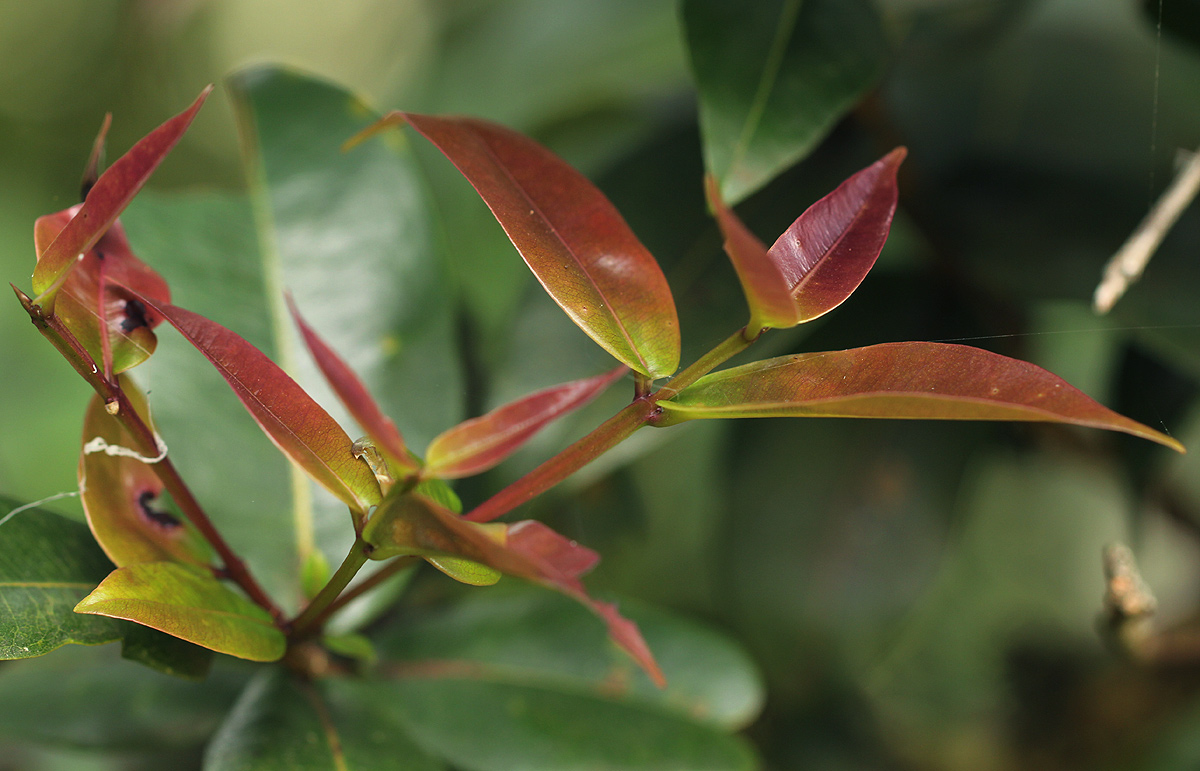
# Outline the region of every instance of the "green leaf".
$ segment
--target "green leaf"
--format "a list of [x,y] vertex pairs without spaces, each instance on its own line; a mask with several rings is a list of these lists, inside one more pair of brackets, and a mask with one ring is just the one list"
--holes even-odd
[[354,683],[332,682],[302,683],[290,677],[285,671],[274,669],[262,673],[250,683],[206,750],[204,771],[275,771],[351,771],[385,768],[437,771],[443,766],[420,751],[391,712],[359,695],[360,687]]
[[[253,566],[255,574],[268,592],[286,607],[298,604],[300,581],[289,486],[290,463],[268,440],[215,369],[186,346],[170,340],[138,372],[151,395],[155,422],[168,443],[174,464],[197,492],[202,492],[204,508],[236,553]],[[149,190],[138,197],[123,216],[135,248],[176,283],[175,300],[233,329],[262,350],[273,350],[252,218],[245,198],[220,194],[156,195]],[[344,530],[346,509],[339,505],[335,521]],[[247,516],[247,501],[254,501],[253,516]]]
[[203,681],[210,671],[214,656],[212,651],[181,639],[140,624],[128,622],[122,625],[122,658],[142,664],[163,673],[189,680]]
[[[97,394],[91,398],[84,420],[83,451],[80,461],[81,500],[93,535],[117,567],[141,562],[178,561],[204,566],[211,563],[212,549],[195,528],[169,505],[170,497],[150,464],[143,459],[128,456],[137,444],[117,417],[109,414],[102,399]],[[142,419],[153,429],[144,395],[130,379],[121,378],[122,389]]]
[[89,595],[76,605],[76,612],[120,618],[139,623],[221,653],[256,661],[274,661],[282,656],[286,648],[286,640],[267,612],[222,584],[208,571],[177,563],[156,562],[133,565],[115,570]]
[[266,293],[278,360],[319,402],[326,404],[323,378],[298,352],[282,293],[289,292],[309,323],[359,377],[413,445],[420,446],[462,417],[462,400],[446,397],[459,391],[462,380],[456,349],[453,300],[435,246],[426,191],[410,150],[400,137],[343,151],[344,142],[377,120],[378,114],[358,96],[328,82],[285,68],[257,67],[234,74],[227,82],[246,145],[245,163],[266,281]]
[[743,728],[757,716],[764,699],[763,686],[753,663],[733,642],[705,626],[637,603],[622,603],[629,616],[638,623],[668,678],[666,688],[658,688],[636,674],[630,659],[594,632],[595,622],[585,610],[565,597],[510,582],[492,589],[471,592],[453,606],[415,617],[408,616],[384,630],[377,643],[385,659],[399,662],[398,670],[418,671],[430,676],[439,666],[452,678],[467,672],[484,680],[544,687],[676,712],[681,717],[731,730]]
[[158,749],[198,749],[211,736],[245,685],[246,668],[226,658],[203,683],[185,681],[121,659],[115,646],[91,647],[69,646],[52,655],[0,667],[0,711],[6,718],[0,722],[0,742],[49,744],[65,747],[122,749],[143,752]]
[[209,85],[188,109],[167,121],[138,142],[102,174],[87,194],[84,204],[42,253],[32,279],[34,291],[40,295],[53,289],[77,263],[78,256],[88,252],[105,233],[187,129],[211,90]]
[[1035,365],[968,346],[923,342],[909,342],[878,345],[844,351],[800,354],[751,363],[705,376],[672,400],[662,400],[666,425],[697,418],[773,417],[853,417],[915,419],[1032,421],[1066,423],[1129,433],[1184,452],[1179,441],[1107,409],[1056,376]]
[[433,672],[424,677],[411,672],[395,682],[367,684],[375,703],[393,712],[427,752],[444,757],[453,765],[472,771],[559,771],[591,769],[721,771],[748,771],[759,766],[747,743],[712,726],[694,722],[668,712],[563,689],[494,681],[484,678],[446,676]]
[[622,363],[655,379],[673,372],[678,367],[680,340],[674,301],[662,271],[613,206],[592,183],[544,147],[514,131],[486,121],[393,112],[371,128],[371,133],[393,124],[407,123],[434,144],[459,170],[483,198],[543,287],[584,332]]
[[[14,659],[41,656],[69,643],[96,645],[120,640],[121,632],[117,624],[109,619],[81,616],[72,612],[75,605],[95,587],[111,569],[111,564],[84,525],[39,509],[17,512],[0,526],[0,599],[7,611],[0,618],[0,659]],[[18,506],[10,500],[0,498],[0,510],[5,518]]]
[[700,118],[707,169],[719,180],[722,198],[734,205],[806,155],[876,81],[882,72],[886,48],[878,18],[867,0],[773,0],[755,3],[730,3],[723,0],[683,0],[682,18],[700,105]]

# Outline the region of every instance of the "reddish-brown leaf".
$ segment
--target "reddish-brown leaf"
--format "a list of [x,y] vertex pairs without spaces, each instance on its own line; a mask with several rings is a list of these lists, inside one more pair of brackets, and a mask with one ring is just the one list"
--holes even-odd
[[[118,418],[108,413],[101,397],[93,396],[85,415],[82,450],[78,472],[83,506],[89,526],[102,549],[117,567],[144,562],[171,561],[207,566],[212,559],[212,549],[190,523],[167,510],[164,487],[150,464],[156,459],[137,453],[135,443]],[[122,378],[122,389],[142,419],[150,426],[144,397],[131,381]]]
[[378,405],[361,381],[349,367],[316,333],[304,320],[289,294],[287,301],[294,319],[313,358],[338,397],[376,446],[385,456],[398,475],[415,470],[416,466],[409,453],[400,432],[391,419],[384,415]]
[[85,201],[68,223],[42,253],[34,273],[32,284],[39,301],[48,306],[53,302],[53,291],[83,255],[87,253],[113,224],[165,156],[185,132],[211,90],[209,85],[188,109],[164,123],[138,142],[101,175],[89,191]]
[[897,203],[896,173],[907,151],[899,147],[874,164],[857,173],[801,214],[768,251],[722,200],[715,179],[706,178],[706,194],[724,238],[724,245],[737,273],[751,311],[747,332],[752,336],[766,328],[786,328],[817,318],[841,304],[859,285],[874,264],[886,240]]
[[659,686],[666,684],[663,675],[635,624],[621,616],[614,605],[597,601],[589,596],[579,577],[597,564],[598,557],[594,552],[558,534],[543,524],[533,521],[518,522],[511,525],[479,524],[467,521],[448,509],[420,495],[409,494],[389,497],[372,516],[362,537],[376,547],[373,557],[384,558],[405,554],[427,557],[452,556],[464,558],[493,568],[505,574],[530,580],[561,592],[588,607],[604,621],[614,642],[627,651]]
[[480,194],[544,288],[582,330],[624,364],[654,379],[674,372],[678,364],[680,346],[678,322],[670,289],[658,265],[605,196],[587,179],[541,145],[509,129],[482,120],[391,113],[371,130],[406,121],[433,144],[454,164]]
[[779,268],[794,301],[799,323],[809,321],[834,309],[852,294],[873,266],[886,240],[897,203],[896,173],[907,151],[901,146],[873,164],[850,177],[832,192],[812,205],[780,236],[768,252],[770,258]]
[[342,428],[291,378],[264,354],[243,338],[213,321],[184,309],[143,298],[145,303],[169,322],[215,366],[256,421],[277,447],[361,517],[382,498],[378,483],[369,466],[352,455],[352,442]]
[[701,418],[766,417],[776,416],[1028,421],[1058,422],[1119,431],[1154,441],[1182,452],[1184,447],[1175,439],[1109,410],[1053,374],[1032,364],[967,346],[924,342],[908,342],[878,345],[844,351],[801,354],[752,363],[705,376],[672,400],[661,401],[666,424]]
[[426,452],[426,471],[428,476],[442,478],[459,478],[480,473],[498,464],[549,423],[588,403],[629,370],[624,365],[604,374],[548,388],[502,406],[483,416],[466,421],[446,431],[433,440]]
[[788,285],[780,268],[770,257],[766,247],[742,222],[720,197],[719,185],[710,174],[705,180],[706,194],[724,239],[724,247],[736,271],[751,312],[747,332],[753,334],[764,328],[789,328],[801,322]]
[[[104,362],[110,374],[123,372],[147,359],[156,348],[156,337],[152,330],[162,319],[143,305],[137,296],[146,296],[160,302],[170,302],[169,286],[160,275],[133,254],[120,223],[116,221],[100,238],[62,283],[55,306],[55,313],[83,345],[96,362]],[[81,205],[41,217],[35,223],[35,246],[39,259],[78,213]],[[108,329],[107,347],[100,331],[103,327]]]

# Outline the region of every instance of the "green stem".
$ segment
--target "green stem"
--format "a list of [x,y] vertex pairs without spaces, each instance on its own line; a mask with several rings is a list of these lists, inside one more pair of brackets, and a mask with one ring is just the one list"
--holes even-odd
[[295,619],[291,622],[291,635],[293,640],[303,639],[306,635],[319,630],[324,620],[332,612],[331,608],[342,592],[366,562],[373,547],[358,536],[354,543],[340,566],[328,582]]
[[647,424],[655,415],[657,409],[652,396],[639,398],[587,435],[545,462],[465,515],[465,519],[477,522],[491,521],[553,487]]
[[322,623],[336,612],[364,594],[372,590],[397,574],[421,561],[421,557],[411,556],[401,556],[393,559],[380,569],[339,596],[327,606],[323,614],[314,623]]
[[748,329],[742,328],[674,377],[653,395],[653,401],[658,401],[672,398],[718,366],[747,348],[761,336],[763,329],[751,336],[747,336]]

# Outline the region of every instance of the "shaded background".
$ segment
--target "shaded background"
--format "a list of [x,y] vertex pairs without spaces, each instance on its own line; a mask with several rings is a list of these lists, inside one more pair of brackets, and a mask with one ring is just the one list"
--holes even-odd
[[[1200,605],[1200,476],[1197,460],[1121,437],[1049,427],[846,421],[758,421],[690,426],[624,447],[530,510],[605,555],[594,585],[685,610],[727,630],[755,655],[769,685],[767,710],[749,732],[771,769],[1186,769],[1200,761],[1200,680],[1194,660],[1170,668],[1137,667],[1105,648],[1095,627],[1104,588],[1099,557],[1102,544],[1118,539],[1134,544],[1166,625],[1186,624]],[[881,264],[845,306],[817,323],[763,340],[754,356],[910,339],[963,340],[1046,366],[1108,405],[1200,448],[1194,399],[1200,368],[1200,217],[1190,211],[1112,318],[1098,319],[1087,306],[1102,267],[1172,176],[1177,150],[1200,147],[1200,73],[1193,2],[1168,0],[1145,7],[1131,0],[879,0],[888,56],[882,81],[806,160],[745,201],[738,211],[766,239],[779,232],[810,202],[896,143],[908,144],[900,214]],[[115,113],[110,143],[114,155],[240,65],[281,60],[362,92],[376,107],[480,114],[532,133],[598,181],[663,264],[681,307],[686,357],[705,350],[744,322],[744,306],[700,198],[701,152],[686,50],[675,3],[658,0],[469,0],[433,2],[74,2],[0,4],[0,251],[9,280],[26,287],[33,263],[32,219],[73,203],[92,138],[105,111]],[[537,387],[584,373],[604,359],[542,297],[522,268],[475,281],[460,267],[462,321],[477,349],[475,379],[455,398],[474,411]],[[73,488],[84,387],[39,339],[14,301],[0,310],[0,355],[10,363],[1,387],[0,489],[30,501]],[[244,186],[231,110],[219,94],[150,183],[158,191]],[[451,230],[473,250],[465,265],[517,259],[475,203],[437,176]],[[88,754],[31,755],[29,763],[118,765]],[[515,474],[511,468],[459,489],[468,501]],[[562,437],[552,435],[512,464],[519,469]]]

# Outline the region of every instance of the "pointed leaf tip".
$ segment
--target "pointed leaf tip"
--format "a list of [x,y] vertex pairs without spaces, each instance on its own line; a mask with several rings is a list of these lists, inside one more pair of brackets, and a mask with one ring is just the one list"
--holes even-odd
[[289,293],[286,298],[289,309],[311,355],[339,399],[375,444],[382,451],[398,473],[405,473],[416,469],[400,432],[392,420],[384,414],[363,383],[344,361],[304,320]]
[[433,440],[426,452],[426,472],[429,476],[447,479],[465,477],[484,472],[504,460],[549,423],[587,404],[628,371],[624,365],[601,375],[548,388],[502,406],[483,416],[466,421],[444,432]]
[[661,269],[608,199],[585,177],[538,143],[510,129],[482,120],[392,112],[354,140],[405,121],[446,156],[478,192],[543,287],[577,326],[622,363],[651,378],[666,376],[677,369],[680,352],[679,329],[673,297]]
[[52,303],[55,291],[82,255],[89,251],[116,220],[166,155],[182,137],[213,88],[210,83],[188,109],[165,122],[138,142],[102,174],[90,188],[81,208],[41,255],[33,276],[33,288],[40,302]]
[[850,177],[835,190],[811,206],[767,249],[722,200],[718,183],[710,174],[705,180],[706,194],[724,238],[724,247],[738,275],[751,312],[748,331],[751,335],[768,328],[787,328],[810,321],[830,311],[850,296],[873,266],[885,242],[897,202],[896,171],[908,151],[900,146],[872,165]]
[[1117,431],[1148,439],[1183,453],[1184,448],[1177,440],[1106,408],[1055,375],[1035,365],[969,346],[926,342],[902,342],[840,351],[800,354],[756,362],[707,375],[673,399],[660,402],[665,411],[665,424],[700,418],[771,417],[843,417],[1056,422]]
[[906,148],[898,147],[873,164],[851,176],[832,192],[812,205],[779,237],[768,253],[782,273],[793,298],[800,322],[810,321],[834,309],[851,295],[874,265],[887,238],[898,201],[897,171],[907,152]]
[[538,521],[523,521],[508,525],[483,525],[468,521],[441,505],[420,494],[390,495],[374,513],[363,532],[363,539],[377,548],[373,556],[386,558],[403,554],[415,554],[426,558],[446,556],[459,557],[494,569],[506,574],[535,582],[563,593],[588,608],[605,622],[611,639],[642,667],[656,684],[665,684],[662,673],[634,623],[621,616],[613,605],[597,601],[589,596],[580,578],[594,567],[600,558],[595,552],[564,537]]

